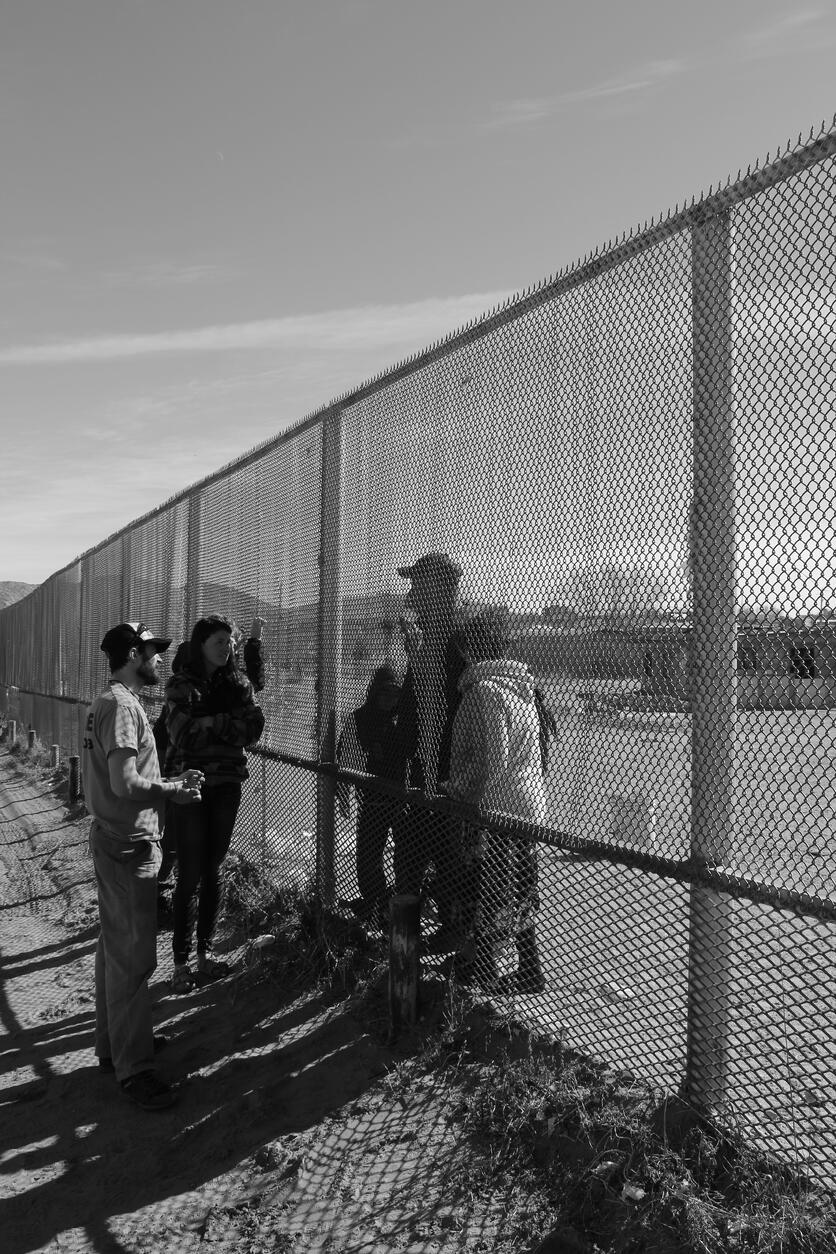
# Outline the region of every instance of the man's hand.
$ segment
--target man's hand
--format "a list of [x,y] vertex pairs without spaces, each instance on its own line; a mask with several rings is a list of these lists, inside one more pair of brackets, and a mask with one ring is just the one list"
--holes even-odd
[[201,801],[201,787],[205,778],[202,772],[194,769],[190,769],[177,776],[171,777],[168,782],[173,783],[177,786],[170,797],[175,804],[184,805],[192,804]]
[[403,635],[405,652],[410,660],[417,654],[420,649],[422,641],[422,634],[419,628],[415,622],[404,617],[400,617],[398,623]]
[[257,640],[261,640],[266,620],[259,616],[254,616],[250,633],[250,637]]
[[201,788],[205,781],[205,775],[200,769],[188,769],[179,775],[171,777],[175,782],[181,781],[186,782],[189,786]]

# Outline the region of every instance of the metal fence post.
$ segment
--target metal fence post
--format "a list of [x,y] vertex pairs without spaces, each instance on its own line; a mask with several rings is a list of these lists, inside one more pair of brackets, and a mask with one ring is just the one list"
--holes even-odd
[[266,876],[267,858],[267,775],[266,760],[262,755],[261,760],[261,873],[262,877]]
[[68,797],[70,804],[74,804],[79,800],[81,791],[79,760],[78,755],[70,755],[69,761]]
[[188,498],[188,529],[186,575],[184,597],[185,639],[189,637],[193,625],[197,617],[197,606],[199,602],[200,542],[200,493],[195,489]]
[[76,710],[76,735],[71,747],[80,752],[83,745],[86,732],[86,728],[89,711],[89,706],[85,704],[79,704]]
[[[125,618],[129,619],[133,612],[131,600],[132,574],[131,570],[132,554],[132,532],[128,530],[122,535],[121,544],[121,598],[122,612]],[[145,613],[144,607],[136,607],[139,613]]]
[[[336,753],[337,722],[340,706],[342,659],[342,599],[340,553],[342,509],[342,435],[341,412],[338,406],[324,418],[322,438],[320,583],[319,592],[319,641],[317,730],[320,762],[334,762]],[[317,890],[321,903],[326,906],[333,905],[335,893],[335,781],[331,777],[320,775],[317,780],[317,823],[316,872]]]
[[183,630],[183,640],[189,639],[192,628],[196,620],[200,588],[199,580],[200,572],[200,535],[201,499],[199,490],[193,490],[188,497],[188,530],[186,548],[186,565],[183,604],[184,619]]
[[9,719],[7,727],[7,744],[10,749],[17,743],[17,721],[14,719]]
[[[691,860],[696,867],[721,867],[729,862],[733,837],[735,723],[737,699],[737,658],[735,588],[735,463],[731,371],[730,223],[728,211],[708,217],[693,227],[693,496],[690,540],[692,577],[693,619],[690,660],[692,715],[691,768]],[[691,889],[686,1080],[687,1097],[701,1107],[715,1111],[725,1103],[728,1074],[731,899],[696,883]]]

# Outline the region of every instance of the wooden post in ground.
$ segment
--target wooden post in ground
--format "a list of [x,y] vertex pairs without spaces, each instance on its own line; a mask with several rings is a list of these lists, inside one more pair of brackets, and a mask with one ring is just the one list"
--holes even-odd
[[78,755],[71,755],[69,758],[69,777],[68,792],[70,804],[74,804],[79,800],[80,794],[80,780],[79,759]]
[[31,750],[34,748],[37,736],[36,730],[31,728],[28,731],[27,744],[28,742],[28,749]]
[[393,1039],[401,1028],[413,1026],[416,1022],[418,1005],[419,962],[418,948],[419,944],[420,896],[403,894],[393,896],[390,900],[389,1002],[390,1010],[390,1035]]
[[10,750],[14,746],[17,740],[17,721],[13,719],[9,719],[7,727],[7,745]]
[[56,744],[51,745],[50,764],[52,769],[57,768],[60,762],[60,746]]

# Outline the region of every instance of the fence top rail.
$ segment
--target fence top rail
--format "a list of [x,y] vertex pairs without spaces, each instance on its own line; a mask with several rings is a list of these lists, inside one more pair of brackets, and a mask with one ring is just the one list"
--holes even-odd
[[836,924],[836,901],[739,874],[724,867],[693,858],[675,858],[612,842],[577,836],[499,812],[488,811],[449,797],[425,794],[419,790],[407,789],[382,777],[345,769],[334,763],[257,747],[249,751],[256,756],[343,782],[408,803],[415,808],[469,823],[515,839],[552,847],[571,857],[587,861],[602,861],[631,868],[694,887],[701,887],[742,900]]
[[[691,198],[691,202],[628,232],[561,271],[508,297],[500,306],[475,317],[470,323],[333,399],[290,426],[172,496],[68,562],[43,582],[47,583],[141,525],[212,484],[240,470],[312,427],[324,423],[335,411],[352,406],[447,355],[486,336],[494,330],[513,321],[559,295],[585,285],[668,238],[720,214],[836,154],[836,114],[829,124],[823,122],[818,135],[812,129],[806,143],[800,134],[795,144],[787,143],[782,156],[780,146],[774,160],[756,164],[732,183],[730,175],[724,186]],[[42,584],[21,600],[25,601],[39,590]]]
[[[445,796],[430,796],[416,790],[406,790],[400,785],[381,777],[342,768],[337,764],[253,745],[248,752],[253,756],[345,782],[379,794],[393,797],[421,809],[486,827],[511,837],[553,847],[568,855],[594,861],[606,861],[695,886],[699,885],[727,895],[830,923],[836,923],[836,901],[739,874],[720,866],[691,859],[679,859],[607,841],[591,840],[497,812],[489,812]],[[17,687],[19,693],[86,707],[90,702],[69,697],[57,697]]]

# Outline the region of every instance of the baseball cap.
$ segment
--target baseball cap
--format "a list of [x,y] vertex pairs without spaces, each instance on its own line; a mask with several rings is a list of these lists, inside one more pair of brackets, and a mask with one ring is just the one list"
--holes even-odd
[[109,655],[135,647],[143,647],[150,644],[154,646],[157,653],[163,653],[171,646],[171,638],[157,636],[141,622],[126,622],[113,627],[106,633],[101,643],[101,650]]
[[398,574],[405,578],[413,578],[417,575],[442,576],[449,579],[460,578],[463,572],[460,564],[448,554],[441,552],[432,552],[419,557],[412,565],[398,568]]

